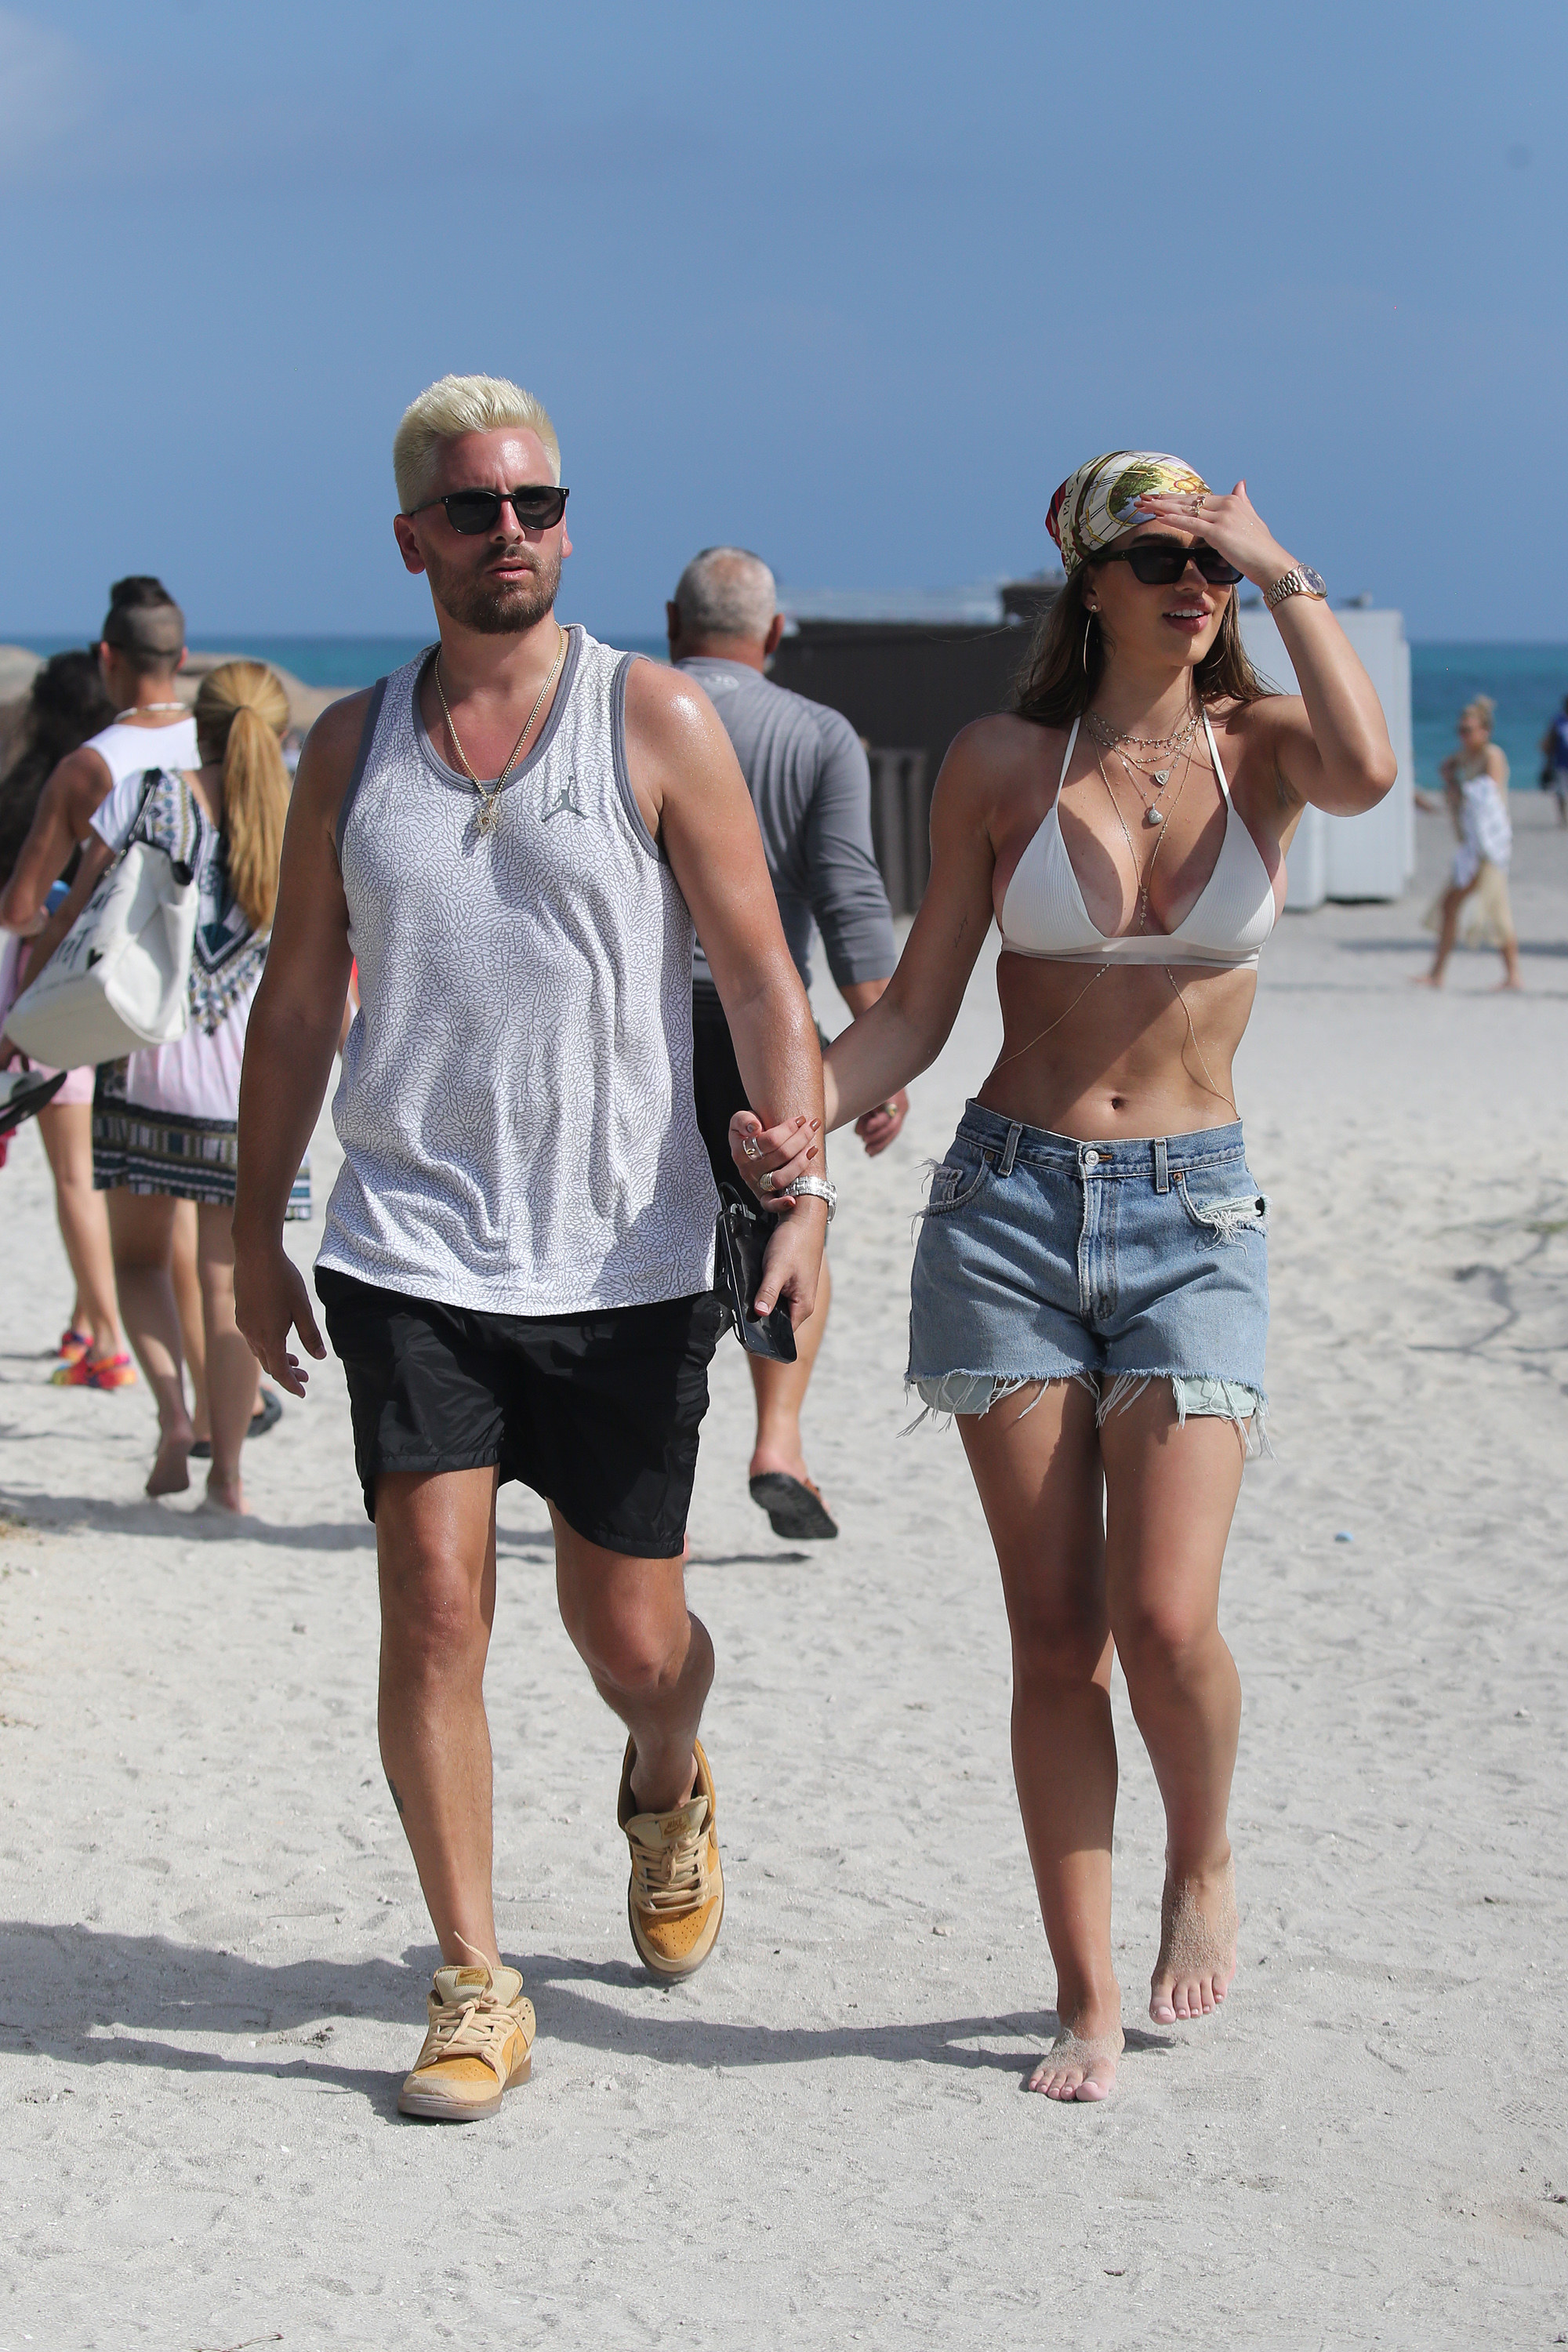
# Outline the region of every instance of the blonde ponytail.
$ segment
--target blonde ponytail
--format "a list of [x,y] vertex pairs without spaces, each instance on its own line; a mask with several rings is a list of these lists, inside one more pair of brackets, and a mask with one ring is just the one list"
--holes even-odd
[[230,887],[253,931],[269,930],[277,899],[279,867],[290,784],[279,741],[289,724],[289,700],[280,681],[265,664],[237,660],[219,666],[203,679],[194,709],[202,756],[220,756],[223,769],[223,834]]

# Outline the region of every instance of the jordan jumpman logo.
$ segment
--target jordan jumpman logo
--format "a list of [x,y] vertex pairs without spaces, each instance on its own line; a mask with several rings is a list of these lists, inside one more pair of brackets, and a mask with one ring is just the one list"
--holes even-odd
[[546,823],[562,813],[570,813],[585,821],[586,812],[575,796],[576,781],[574,773],[570,773],[553,799],[545,801],[541,807],[542,821]]

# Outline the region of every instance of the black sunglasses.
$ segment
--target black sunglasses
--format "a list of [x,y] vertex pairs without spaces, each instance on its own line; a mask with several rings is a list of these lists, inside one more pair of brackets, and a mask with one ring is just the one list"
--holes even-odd
[[480,535],[494,529],[503,506],[510,503],[520,529],[546,530],[559,523],[563,516],[569,493],[565,488],[548,485],[524,485],[505,492],[481,488],[462,489],[428,501],[406,512],[411,517],[437,504],[443,506],[452,529],[461,535]]
[[1231,585],[1242,580],[1244,573],[1201,540],[1190,546],[1173,541],[1150,539],[1124,548],[1096,554],[1089,559],[1095,564],[1114,561],[1127,562],[1141,584],[1169,586],[1181,580],[1189,562],[1195,564],[1205,581],[1215,585]]

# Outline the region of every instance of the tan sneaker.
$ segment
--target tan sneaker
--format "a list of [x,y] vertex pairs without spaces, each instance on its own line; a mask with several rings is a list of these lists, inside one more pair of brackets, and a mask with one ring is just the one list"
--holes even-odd
[[510,2084],[530,2079],[536,2019],[517,1969],[445,1965],[437,1970],[428,2003],[428,2031],[415,2067],[403,2084],[397,2105],[402,2114],[440,2121],[469,2121],[495,2113]]
[[710,1770],[700,1742],[695,1743],[696,1785],[687,1803],[662,1813],[637,1813],[630,1785],[636,1748],[628,1739],[617,1809],[619,1825],[627,1835],[632,1863],[627,1913],[634,1944],[645,1965],[659,1979],[677,1979],[694,1972],[708,1957],[717,1938],[723,1909],[723,1880],[715,1826],[716,1799]]

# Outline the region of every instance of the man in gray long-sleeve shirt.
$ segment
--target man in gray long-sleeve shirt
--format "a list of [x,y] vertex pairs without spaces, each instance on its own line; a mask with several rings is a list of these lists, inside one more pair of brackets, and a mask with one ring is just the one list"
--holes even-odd
[[[730,735],[756,810],[786,939],[803,981],[809,985],[809,941],[815,917],[834,981],[853,1015],[865,1011],[881,995],[898,959],[890,912],[871,843],[868,767],[860,740],[843,715],[769,683],[763,672],[784,631],[773,574],[762,559],[736,547],[704,550],[686,567],[667,614],[671,660],[700,682]],[[796,1329],[797,1361],[792,1366],[748,1356],[758,1406],[756,1442],[751,1464],[751,1491],[779,1535],[794,1539],[833,1536],[837,1530],[805,1468],[799,1415],[826,1324],[830,1292],[825,1262],[814,1315]],[[693,1008],[698,1113],[717,1179],[735,1181],[727,1139],[729,1118],[747,1103],[716,990],[700,944],[694,961]],[[909,1106],[902,1093],[856,1124],[868,1154],[881,1151],[898,1135]]]

